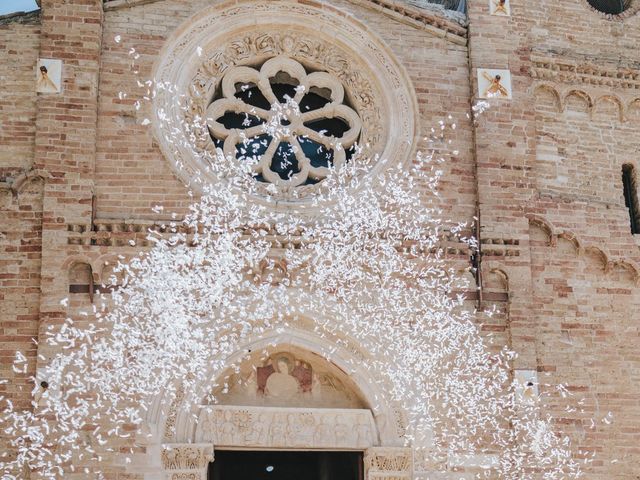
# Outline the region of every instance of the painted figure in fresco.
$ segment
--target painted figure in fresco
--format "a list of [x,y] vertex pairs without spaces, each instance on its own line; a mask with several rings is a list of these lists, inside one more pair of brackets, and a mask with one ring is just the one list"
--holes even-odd
[[58,91],[58,88],[53,81],[49,78],[48,74],[48,70],[46,66],[42,65],[41,64],[40,69],[40,74],[37,81],[37,91],[42,92],[50,92],[54,93]]
[[272,357],[268,365],[257,368],[257,388],[258,393],[268,397],[283,398],[291,398],[301,393],[311,393],[313,386],[313,374],[311,366],[307,363],[299,360],[295,360],[290,354],[280,354]]
[[291,397],[297,394],[299,387],[297,379],[291,375],[289,363],[285,357],[277,359],[276,366],[276,371],[271,374],[268,378],[265,387],[265,395],[272,397],[281,397],[286,398]]
[[490,82],[490,84],[487,88],[484,93],[484,97],[494,97],[498,96],[503,97],[509,97],[509,92],[501,83],[502,76],[496,74],[493,78],[483,71],[483,75],[486,80]]
[[494,4],[494,10],[493,14],[496,14],[509,15],[508,9],[507,0],[493,0]]

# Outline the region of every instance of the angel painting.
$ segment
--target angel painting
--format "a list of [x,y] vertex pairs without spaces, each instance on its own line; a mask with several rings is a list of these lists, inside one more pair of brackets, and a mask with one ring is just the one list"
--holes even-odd
[[496,15],[509,16],[511,15],[510,6],[509,0],[490,0],[490,11],[492,15]]
[[511,91],[511,77],[509,71],[503,70],[493,70],[479,69],[478,74],[478,82],[480,97],[483,98],[504,98],[508,99],[512,98]]
[[538,399],[538,384],[536,372],[524,370],[519,370],[515,372],[516,394],[519,403],[526,405],[532,405],[536,403]]
[[39,59],[37,71],[36,90],[39,93],[59,93],[61,90],[61,60],[45,59]]

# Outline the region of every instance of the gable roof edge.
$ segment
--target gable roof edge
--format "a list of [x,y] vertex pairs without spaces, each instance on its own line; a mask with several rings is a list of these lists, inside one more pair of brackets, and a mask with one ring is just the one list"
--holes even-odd
[[[365,8],[373,9],[400,22],[416,28],[422,29],[437,37],[443,38],[458,45],[467,45],[467,28],[452,20],[444,17],[433,11],[424,10],[402,1],[394,0],[349,0],[350,2]],[[105,11],[109,11],[154,3],[162,0],[104,0],[103,7]]]

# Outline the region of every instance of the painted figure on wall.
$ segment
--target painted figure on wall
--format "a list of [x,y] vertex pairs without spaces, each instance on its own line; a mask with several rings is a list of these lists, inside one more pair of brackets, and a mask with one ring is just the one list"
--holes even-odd
[[347,379],[339,378],[341,372],[337,369],[332,372],[330,364],[323,364],[321,359],[300,355],[294,352],[280,350],[266,355],[256,353],[254,357],[239,366],[237,371],[229,373],[211,394],[212,401],[219,404],[234,405],[287,406],[309,407],[360,408],[364,406],[356,393],[343,382]]
[[510,5],[509,0],[490,0],[490,10],[492,15],[497,15],[510,16],[511,14],[510,9]]
[[511,99],[512,97],[511,82],[511,76],[509,70],[478,69],[478,88],[480,98],[490,99],[494,98]]
[[501,75],[495,75],[492,79],[485,71],[484,74],[485,78],[490,82],[490,86],[485,90],[484,97],[492,97],[497,96],[508,97],[509,93],[507,89],[501,84]]
[[284,398],[294,396],[299,393],[311,393],[313,382],[313,375],[311,366],[304,362],[299,360],[295,360],[293,356],[284,353],[275,355],[270,359],[268,364],[262,367],[257,367],[257,381],[258,393],[270,397]]
[[37,68],[36,91],[39,93],[59,93],[61,90],[61,61],[52,59],[39,59]]

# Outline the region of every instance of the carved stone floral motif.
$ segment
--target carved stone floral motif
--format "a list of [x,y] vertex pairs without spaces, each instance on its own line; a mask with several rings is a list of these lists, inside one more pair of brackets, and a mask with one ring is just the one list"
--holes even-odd
[[196,437],[200,441],[213,443],[216,447],[271,448],[328,448],[365,449],[377,443],[377,435],[373,418],[369,410],[350,409],[315,409],[260,407],[213,406],[203,408],[199,418]]
[[[309,180],[320,181],[328,176],[330,164],[340,169],[346,161],[346,150],[352,147],[359,137],[362,126],[358,113],[344,103],[345,97],[344,87],[339,80],[326,72],[318,71],[310,73],[298,62],[281,54],[268,60],[258,69],[245,66],[237,66],[227,70],[221,82],[222,97],[217,99],[206,110],[206,120],[210,131],[214,138],[222,142],[225,155],[233,157],[240,153],[247,161],[255,156],[254,172],[261,175],[263,181],[279,186],[299,187]],[[347,125],[348,129],[340,135],[335,137],[318,128],[310,127],[316,122],[335,118]],[[291,85],[291,101],[278,97],[272,86],[272,81],[278,82],[277,77],[283,74]],[[324,91],[327,103],[323,107],[303,105],[306,98]],[[324,152],[318,164],[309,156],[309,152],[317,153],[321,148]],[[284,162],[288,163],[289,176],[284,178],[278,168]],[[272,107],[268,110],[265,105],[254,104],[257,97],[264,98]],[[234,128],[229,128],[223,119],[230,117],[236,119]],[[287,152],[280,150],[283,143],[290,146]],[[295,161],[296,168],[291,168]]]
[[172,401],[170,407],[168,416],[165,424],[164,437],[168,439],[172,438],[174,436],[178,409],[178,407],[182,402],[184,398],[184,388],[181,384],[177,389],[175,397]]
[[203,479],[201,473],[197,472],[198,473],[188,472],[185,472],[181,473],[175,473],[171,474],[171,480],[199,480]]
[[[348,53],[328,43],[326,39],[314,37],[313,33],[306,31],[304,35],[284,34],[264,28],[234,39],[209,55],[197,72],[190,85],[188,100],[189,108],[185,110],[185,125],[197,125],[199,119],[210,116],[209,105],[215,92],[224,78],[246,65],[254,63],[266,57],[271,59],[286,58],[292,62],[303,63],[342,82],[345,86],[346,94],[356,111],[344,106],[339,108],[349,109],[343,113],[351,127],[347,138],[340,140],[344,148],[349,148],[359,136],[359,144],[363,146],[367,155],[382,152],[388,133],[382,118],[381,92],[376,90],[354,58],[350,58]],[[319,191],[322,187],[320,183],[313,185],[300,185],[309,174],[305,174],[286,183],[277,181],[275,175],[271,175],[270,183],[279,183],[278,194],[288,195],[295,186],[295,197],[300,198]],[[215,158],[215,146],[205,130],[201,129],[196,136],[196,146],[211,157]],[[273,190],[267,185],[258,184],[258,190],[265,195],[273,195]],[[230,142],[225,142],[225,154],[231,154]],[[315,178],[323,178],[327,172],[313,172]],[[269,160],[268,156],[263,156],[263,164]],[[220,130],[225,140],[229,136]],[[261,171],[265,169],[264,165],[258,165]]]

